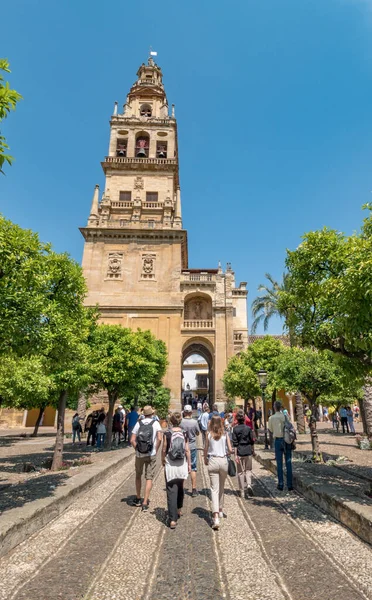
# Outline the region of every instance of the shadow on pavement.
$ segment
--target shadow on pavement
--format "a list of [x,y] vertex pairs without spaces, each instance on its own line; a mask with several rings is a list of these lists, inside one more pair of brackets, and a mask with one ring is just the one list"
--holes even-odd
[[53,473],[53,474],[32,478],[24,482],[14,485],[0,484],[0,515],[8,510],[22,506],[29,502],[39,499],[53,496],[55,488],[63,484],[68,479],[68,475],[64,473]]

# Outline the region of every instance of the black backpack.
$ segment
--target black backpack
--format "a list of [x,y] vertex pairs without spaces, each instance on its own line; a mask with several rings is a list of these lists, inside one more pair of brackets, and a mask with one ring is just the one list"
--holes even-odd
[[172,432],[169,449],[168,455],[171,460],[181,460],[185,458],[185,438],[183,432]]
[[144,454],[148,454],[152,452],[153,448],[153,425],[156,419],[152,419],[149,423],[144,423],[142,419],[139,424],[139,428],[136,440],[136,448],[139,453]]

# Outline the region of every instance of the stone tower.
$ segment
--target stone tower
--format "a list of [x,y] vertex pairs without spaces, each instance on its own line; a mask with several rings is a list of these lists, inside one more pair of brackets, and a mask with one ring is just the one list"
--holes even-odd
[[136,81],[129,92],[121,115],[116,102],[110,123],[110,139],[108,155],[102,163],[105,176],[105,188],[99,201],[99,187],[95,187],[87,227],[80,229],[85,239],[83,266],[88,288],[87,304],[100,306],[102,321],[134,328],[150,329],[154,335],[165,341],[168,349],[169,365],[164,383],[171,391],[173,407],[179,406],[181,395],[182,363],[192,352],[198,352],[207,360],[209,367],[209,401],[221,401],[225,400],[221,379],[229,357],[246,346],[248,342],[246,304],[247,292],[245,283],[236,288],[234,274],[229,264],[225,272],[221,269],[188,269],[187,233],[182,226],[177,137],[177,126],[173,105],[170,113],[162,79],[162,71],[150,57],[147,65],[143,64],[139,68]]

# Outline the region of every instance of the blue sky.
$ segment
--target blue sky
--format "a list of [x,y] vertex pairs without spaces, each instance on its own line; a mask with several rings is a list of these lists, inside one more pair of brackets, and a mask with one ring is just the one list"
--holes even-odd
[[[179,145],[184,227],[188,229],[190,267],[214,268],[219,260],[232,263],[238,280],[248,281],[250,303],[266,271],[280,279],[283,270],[286,248],[295,248],[304,232],[327,225],[349,233],[359,228],[362,219],[361,204],[372,200],[372,0],[260,0],[204,1],[100,2],[96,0],[14,0],[3,5],[0,53],[11,61],[10,83],[25,97],[3,128],[16,160],[0,180],[0,210],[13,221],[39,232],[42,239],[81,261],[83,241],[77,227],[86,225],[94,184],[104,182],[100,162],[107,153],[110,117],[115,99],[122,105],[140,63],[146,60],[149,46],[158,51],[158,64],[162,67],[169,103],[175,103],[179,130]],[[270,333],[281,333],[280,322],[272,322]]]

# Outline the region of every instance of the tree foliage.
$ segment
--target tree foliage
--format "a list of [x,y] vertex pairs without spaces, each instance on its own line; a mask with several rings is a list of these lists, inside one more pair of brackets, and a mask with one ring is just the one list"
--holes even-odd
[[303,237],[303,241],[296,250],[287,252],[286,264],[288,269],[287,288],[279,293],[279,309],[288,313],[288,326],[292,327],[301,344],[305,346],[311,346],[350,358],[368,374],[372,367],[372,313],[371,309],[372,289],[372,217],[370,213],[365,220],[361,232],[348,236],[328,228],[308,233]]
[[313,453],[315,460],[321,460],[316,426],[317,416],[317,404],[320,399],[325,399],[336,396],[347,397],[353,390],[357,389],[361,382],[350,377],[344,361],[340,360],[328,351],[318,351],[308,348],[304,349],[292,348],[279,358],[274,376],[277,387],[289,390],[295,389],[300,391],[310,405],[312,413],[310,420],[310,425]]
[[148,395],[149,391],[160,386],[167,366],[167,353],[165,343],[155,338],[149,331],[143,331],[139,329],[135,331],[118,325],[109,325],[101,324],[96,328],[91,337],[92,378],[95,383],[95,389],[107,390],[109,399],[108,427],[107,444],[109,448],[111,444],[112,428],[112,418],[115,402],[121,397],[138,398]]
[[[10,73],[9,62],[5,59],[0,59],[0,122],[7,117],[11,110],[15,110],[17,103],[23,97],[17,92],[9,87],[9,83],[5,82],[3,73]],[[6,142],[5,137],[0,134],[0,173],[3,173],[3,166],[6,161],[10,165],[13,159],[7,152],[9,148]]]
[[271,336],[265,336],[265,337],[255,340],[246,350],[231,358],[223,377],[223,381],[225,392],[230,397],[238,396],[248,400],[260,395],[261,391],[258,382],[258,370],[265,369],[268,374],[268,391],[272,392],[275,387],[274,375],[279,357],[287,350],[281,341]]
[[[41,243],[36,233],[22,229],[0,216],[0,355],[3,365],[0,369],[0,398],[8,404],[30,408],[44,404],[48,394],[48,403],[58,403],[58,421],[55,454],[53,468],[58,468],[62,462],[64,413],[68,394],[76,394],[89,383],[90,374],[88,338],[95,326],[96,312],[84,307],[86,286],[81,267],[66,254],[56,254],[49,245]],[[11,364],[15,369],[11,373]]]

